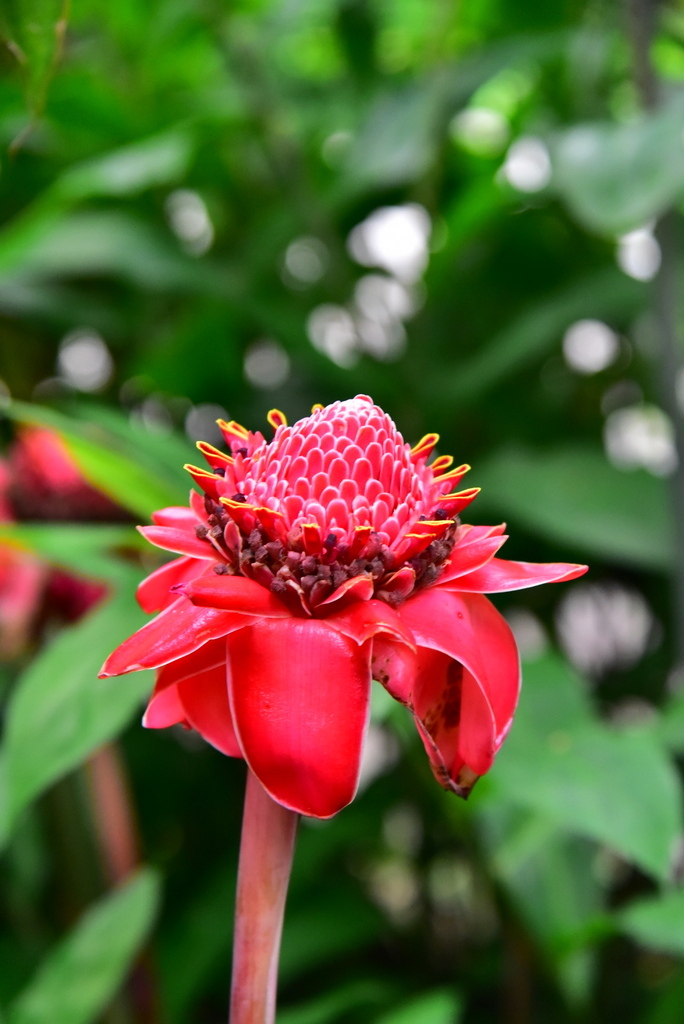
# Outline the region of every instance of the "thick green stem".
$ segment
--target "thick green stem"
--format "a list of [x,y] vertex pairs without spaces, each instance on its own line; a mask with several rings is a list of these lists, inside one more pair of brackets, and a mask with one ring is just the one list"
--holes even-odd
[[271,799],[252,772],[248,771],[238,872],[230,1016],[230,1024],[270,1024],[274,1022],[279,951],[286,897],[293,856],[298,815],[284,808]]

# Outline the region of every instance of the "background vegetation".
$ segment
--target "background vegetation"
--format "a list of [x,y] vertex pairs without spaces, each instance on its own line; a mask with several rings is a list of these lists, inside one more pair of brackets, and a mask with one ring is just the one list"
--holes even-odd
[[[185,502],[189,483],[181,467],[221,413],[259,429],[273,405],[295,420],[317,403],[368,392],[393,415],[407,439],[438,430],[441,450],[473,465],[472,483],[482,487],[471,521],[510,521],[509,557],[591,562],[588,579],[496,600],[519,634],[526,685],[517,721],[495,767],[466,805],[438,789],[403,709],[376,703],[366,786],[353,805],[331,822],[302,826],[283,943],[279,1024],[518,1024],[581,1021],[668,1024],[684,1017],[684,848],[679,756],[684,752],[682,537],[684,518],[678,358],[679,208],[684,192],[684,15],[675,4],[488,0],[141,0],[12,0],[3,6],[0,94],[0,348],[5,444],[32,423],[56,429],[87,479],[114,502],[104,510],[87,495],[65,507],[14,458],[14,523],[3,526],[5,550],[107,585],[94,609],[70,624],[54,589],[35,599],[31,631],[2,667],[0,1008],[9,1024],[85,1024],[89,1021],[200,1024],[224,1019],[244,768],[186,734],[143,732],[139,724],[149,676],[95,681],[107,651],[142,620],[131,599],[136,581],[157,563],[131,528],[161,504]],[[143,871],[113,890],[96,781],[103,743],[116,788],[127,777]]]

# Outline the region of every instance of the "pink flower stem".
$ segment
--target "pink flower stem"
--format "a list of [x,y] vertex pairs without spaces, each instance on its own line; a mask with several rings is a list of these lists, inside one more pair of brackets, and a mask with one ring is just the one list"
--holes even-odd
[[128,877],[138,865],[140,860],[138,838],[134,810],[127,777],[119,749],[114,742],[103,746],[90,757],[86,765],[86,769],[90,790],[91,808],[105,874],[109,883],[118,884]]
[[287,890],[293,857],[298,815],[272,800],[253,773],[248,770],[238,873],[230,1013],[229,1024],[274,1024],[279,951]]

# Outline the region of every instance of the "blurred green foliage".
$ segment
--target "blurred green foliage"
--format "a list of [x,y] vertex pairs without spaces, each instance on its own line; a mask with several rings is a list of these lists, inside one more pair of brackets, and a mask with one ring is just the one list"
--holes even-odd
[[[256,430],[274,405],[295,420],[314,404],[369,392],[413,441],[432,429],[484,490],[471,510],[474,522],[510,519],[509,557],[592,562],[590,580],[497,600],[518,633],[525,661],[525,689],[511,737],[467,806],[437,788],[405,711],[378,700],[373,723],[389,754],[353,805],[331,822],[302,824],[287,914],[281,970],[280,1024],[535,1024],[577,1021],[671,1024],[684,1016],[681,763],[684,719],[671,595],[675,512],[670,504],[667,421],[657,420],[658,372],[651,284],[659,254],[651,224],[684,195],[684,21],[679,7],[662,4],[650,55],[666,98],[656,113],[641,111],[631,58],[627,11],[603,0],[550,3],[503,0],[145,0],[11,1],[0,14],[0,209],[0,365],[6,442],[19,424],[39,424],[57,431],[87,479],[140,522],[160,505],[185,502],[193,443],[222,411]],[[39,522],[2,526],[0,538],[49,563],[107,583],[105,601],[75,625],[44,621],[31,649],[2,668],[4,706],[0,769],[3,916],[0,928],[0,1008],[8,1024],[85,1024],[89,1021],[196,1024],[224,1019],[244,768],[186,735],[141,731],[138,714],[151,683],[145,675],[95,680],[107,651],[144,619],[132,599],[136,582],[159,562],[129,525],[51,523],[48,508]],[[109,896],[83,799],[81,766],[102,744],[121,735],[145,856],[165,877],[164,904],[149,948],[122,994],[111,1000],[155,916],[158,882],[147,872]],[[583,320],[605,325],[582,350],[567,332]],[[396,233],[383,236],[371,214],[399,209]]]

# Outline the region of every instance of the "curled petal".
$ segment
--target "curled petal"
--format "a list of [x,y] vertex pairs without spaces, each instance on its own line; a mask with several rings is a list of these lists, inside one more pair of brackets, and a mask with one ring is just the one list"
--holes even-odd
[[161,526],[151,526],[147,527],[137,526],[138,530],[148,541],[161,549],[196,558],[209,558],[215,560],[215,553],[207,542],[198,538],[193,530],[188,530],[181,528]]
[[434,772],[441,784],[453,789],[460,795],[466,796],[475,779],[490,769],[497,748],[496,729],[492,708],[473,675],[461,664],[439,651],[419,649],[419,664],[414,690],[414,716]]
[[242,757],[242,753],[236,737],[228,699],[227,674],[224,649],[222,660],[220,664],[197,675],[183,679],[177,686],[179,696],[188,722],[204,739],[217,749],[228,756]]
[[183,592],[192,603],[198,606],[267,617],[290,617],[291,613],[285,605],[267,589],[252,580],[239,576],[208,574],[192,581],[183,587]]
[[142,720],[144,727],[156,729],[166,728],[178,724],[187,725],[185,711],[181,702],[176,685],[161,685],[158,681]]
[[439,506],[452,517],[454,517],[471,503],[476,498],[480,491],[480,488],[474,487],[458,492],[447,494],[439,498]]
[[264,619],[228,638],[230,704],[240,745],[252,771],[275,800],[298,813],[321,818],[331,817],[352,800],[357,788],[362,746],[369,715],[370,665],[370,645],[360,645],[330,627],[324,620]]
[[[453,589],[475,593],[495,593],[523,589],[547,583],[568,581],[583,575],[588,571],[588,566],[563,563],[538,563],[518,562],[492,558],[484,566],[458,578],[453,584]],[[451,579],[439,579],[438,586],[451,586]]]
[[194,482],[210,497],[214,500],[218,500],[220,496],[218,488],[219,484],[223,482],[223,478],[199,467],[196,467],[190,464],[186,464],[184,468],[191,476]]
[[147,613],[153,613],[161,610],[178,599],[178,595],[172,592],[171,588],[188,582],[203,572],[207,567],[207,561],[184,556],[165,564],[151,574],[138,585],[136,596],[141,608]]
[[[413,693],[413,710],[432,737],[448,735],[453,739],[453,730],[458,727],[458,751],[464,762],[479,776],[490,768],[495,753],[509,729],[519,694],[520,672],[518,653],[512,633],[504,619],[488,600],[479,594],[460,594],[439,587],[424,592],[407,602],[402,609],[402,619],[409,625],[419,647],[427,650],[429,654],[419,651],[422,667],[438,653],[458,663],[458,670],[439,657],[437,665],[420,672]],[[449,748],[444,762],[453,761],[453,751]],[[460,696],[456,702],[456,686]]]
[[368,576],[356,576],[345,581],[327,598],[319,603],[316,609],[317,616],[326,615],[328,612],[343,608],[353,602],[370,600],[373,595],[373,579]]
[[417,669],[417,651],[403,643],[397,643],[385,636],[377,635],[373,641],[371,669],[373,678],[383,685],[392,697],[406,706],[411,705]]
[[405,566],[384,579],[382,583],[382,588],[380,592],[384,599],[390,598],[403,599],[410,595],[415,586],[416,574],[414,569],[409,566]]
[[357,602],[338,612],[335,612],[324,620],[326,624],[361,644],[380,634],[388,636],[412,649],[415,649],[414,638],[399,614],[384,602],[377,600],[370,600],[363,602]]
[[125,641],[111,654],[101,669],[100,678],[118,675],[147,668],[157,668],[191,654],[209,641],[226,635],[254,621],[253,617],[211,608],[197,608],[185,598],[181,597]]

